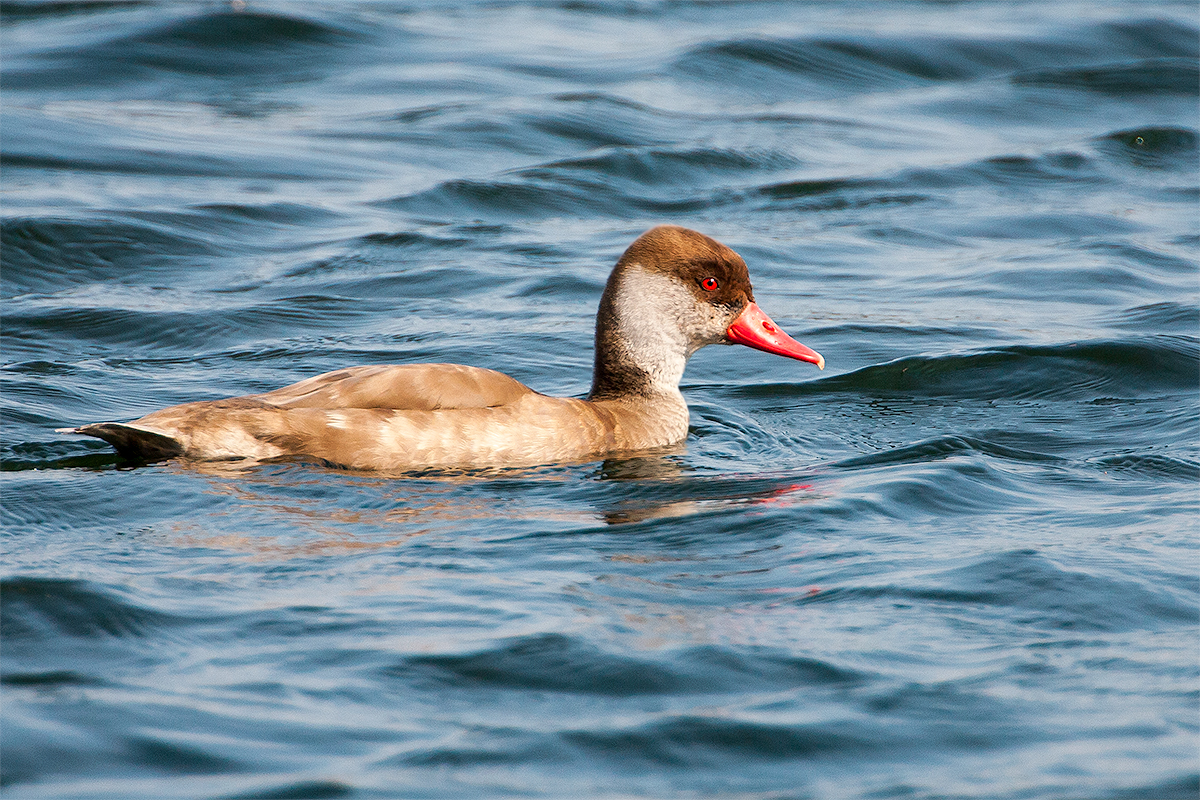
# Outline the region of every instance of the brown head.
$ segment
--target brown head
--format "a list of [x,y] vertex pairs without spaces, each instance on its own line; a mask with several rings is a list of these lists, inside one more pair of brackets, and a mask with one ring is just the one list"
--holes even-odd
[[607,283],[597,315],[595,371],[591,395],[592,399],[676,390],[688,356],[707,344],[741,344],[824,366],[821,356],[783,333],[756,305],[745,261],[730,248],[701,233],[678,226],[661,226],[651,229],[634,241],[619,259]]

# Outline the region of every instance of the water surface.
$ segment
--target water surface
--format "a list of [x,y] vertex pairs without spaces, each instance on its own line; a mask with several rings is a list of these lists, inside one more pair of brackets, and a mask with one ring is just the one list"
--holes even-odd
[[[1197,309],[1198,25],[1194,3],[1026,2],[410,2],[349,3],[3,2],[2,15],[3,538],[0,784],[9,798],[653,797],[658,798],[1180,798],[1197,796],[1197,512],[1200,313]],[[693,418],[685,446],[636,458],[476,474],[370,475],[293,462],[259,467],[124,464],[105,443],[55,434],[60,426],[134,418],[167,404],[263,391],[345,365],[447,361],[503,370],[543,393],[581,395],[590,385],[592,317],[609,268],[633,237],[660,222],[687,225],[723,240],[747,258],[761,307],[829,361],[827,371],[740,348],[705,349],[683,379]]]

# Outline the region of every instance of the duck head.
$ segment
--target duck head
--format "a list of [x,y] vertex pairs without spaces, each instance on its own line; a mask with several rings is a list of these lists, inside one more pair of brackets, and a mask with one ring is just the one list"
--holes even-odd
[[730,248],[703,234],[679,226],[659,226],[638,237],[619,259],[608,280],[597,314],[595,368],[591,399],[630,395],[676,393],[687,359],[700,348],[712,344],[739,344],[825,367],[823,357],[786,334],[756,305],[745,261]]

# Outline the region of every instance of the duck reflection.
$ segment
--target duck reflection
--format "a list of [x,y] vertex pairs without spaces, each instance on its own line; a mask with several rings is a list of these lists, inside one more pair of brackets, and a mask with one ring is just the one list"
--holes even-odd
[[[262,551],[281,556],[396,547],[431,534],[446,534],[479,541],[560,531],[563,525],[583,530],[596,524],[619,526],[713,512],[731,507],[811,498],[810,487],[792,475],[752,476],[700,474],[683,459],[684,448],[678,447],[587,464],[528,469],[387,474],[338,470],[298,461],[251,465],[227,462],[170,462],[163,468],[205,479],[208,493],[226,497],[261,521],[255,532],[219,533],[220,523],[201,533],[202,520],[184,521],[181,532],[186,544]],[[303,536],[303,532],[319,534],[317,539]]]
[[609,525],[633,524],[653,520],[688,516],[731,506],[782,501],[785,497],[812,489],[808,483],[797,483],[794,476],[752,477],[733,475],[720,476],[700,475],[690,471],[679,457],[665,454],[606,460],[598,470],[603,479],[627,484],[619,496],[595,507],[598,517]]

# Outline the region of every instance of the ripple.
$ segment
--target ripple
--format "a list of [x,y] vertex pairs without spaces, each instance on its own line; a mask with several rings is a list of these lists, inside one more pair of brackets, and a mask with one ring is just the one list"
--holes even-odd
[[46,337],[63,337],[117,345],[144,346],[162,353],[176,348],[194,353],[198,342],[210,347],[220,343],[240,341],[247,333],[274,334],[282,328],[293,335],[306,328],[321,329],[331,320],[354,318],[366,310],[348,298],[325,295],[299,295],[261,303],[252,301],[217,302],[212,295],[190,296],[152,290],[128,293],[121,306],[69,307],[66,297],[24,302],[7,315],[6,322],[11,326],[8,335],[13,342],[31,342]]
[[[76,220],[45,218],[18,218],[4,220],[0,229],[0,247],[4,248],[3,296],[10,298],[17,295],[61,289],[64,283],[120,279],[134,275],[138,276],[170,274],[179,267],[178,260],[215,257],[228,252],[200,236],[189,235],[160,225],[131,223],[112,220]],[[158,253],[156,258],[147,259],[148,252]]]
[[918,463],[938,460],[965,453],[977,453],[1008,460],[1031,463],[1064,463],[1065,459],[1049,454],[1015,448],[973,437],[950,435],[926,440],[903,447],[839,461],[834,466],[845,468],[868,467],[902,463]]
[[[109,38],[94,37],[90,43],[62,49],[51,48],[17,59],[6,72],[7,85],[24,90],[154,80],[169,72],[213,79],[243,79],[248,75],[293,80],[310,80],[325,74],[339,64],[335,51],[366,42],[366,31],[326,20],[256,11],[210,11],[199,14],[186,14],[136,33],[121,33]],[[113,26],[114,34],[126,26]]]
[[1200,479],[1200,462],[1183,458],[1175,458],[1159,454],[1138,454],[1129,453],[1096,458],[1092,463],[1103,470],[1125,471],[1153,478],[1168,478],[1194,483]]
[[1191,58],[1159,58],[1143,60],[1133,64],[1107,64],[1081,68],[1030,71],[1015,75],[1012,81],[1020,86],[1076,89],[1120,96],[1138,96],[1151,93],[1192,96],[1200,79],[1200,68]]
[[994,611],[1022,609],[1020,616],[1003,615],[1013,624],[1055,631],[1126,631],[1142,629],[1146,625],[1170,629],[1193,625],[1196,619],[1195,608],[1165,590],[1150,588],[1139,582],[1064,568],[1036,550],[1018,550],[984,558],[968,565],[934,572],[911,581],[917,585],[847,586],[827,589],[817,594],[796,598],[795,604],[851,601],[855,598],[892,598],[930,603],[979,604],[992,607]]
[[16,687],[26,687],[42,689],[55,689],[76,686],[92,686],[104,684],[99,679],[68,670],[57,670],[53,671],[29,672],[10,672],[0,675],[0,684]]
[[854,391],[876,396],[951,396],[976,399],[1023,398],[1092,399],[1101,393],[1140,398],[1164,391],[1189,392],[1194,388],[1200,345],[1194,337],[1165,335],[1138,339],[1070,343],[1051,346],[1015,346],[971,354],[908,358],[803,385],[810,391]]
[[847,730],[836,722],[803,724],[783,724],[703,716],[678,716],[665,721],[634,727],[569,731],[560,737],[583,751],[613,759],[631,759],[675,767],[711,767],[713,759],[788,760],[806,759],[835,754],[852,756],[879,746],[861,731]]
[[763,689],[779,686],[792,687],[802,683],[815,686],[852,685],[863,679],[856,672],[816,660],[777,655],[769,652],[741,653],[717,647],[696,648],[672,654],[670,658],[653,660],[606,653],[590,643],[559,634],[540,634],[511,640],[484,651],[461,655],[410,656],[403,666],[388,671],[401,676],[415,668],[429,671],[441,681],[461,686],[478,686],[614,696],[618,697],[645,694],[711,693],[743,690],[751,685]]
[[1129,308],[1112,314],[1110,318],[1113,325],[1131,330],[1144,330],[1148,329],[1179,334],[1191,334],[1200,328],[1200,309],[1189,303],[1166,301]]
[[532,177],[572,172],[596,173],[610,179],[624,179],[640,184],[653,186],[729,180],[725,173],[742,173],[750,171],[781,169],[795,164],[797,159],[785,153],[777,153],[708,148],[667,149],[663,148],[637,148],[616,150],[595,156],[551,162],[523,173]]
[[273,783],[263,782],[258,788],[225,796],[226,800],[336,800],[336,798],[353,797],[360,792],[355,784],[343,781],[324,779],[326,780],[302,780]]
[[134,604],[87,581],[37,578],[10,577],[0,581],[0,591],[4,596],[4,602],[0,609],[0,624],[10,647],[20,647],[23,652],[37,642],[56,642],[61,638],[152,640],[178,621],[173,616]]
[[961,64],[946,58],[946,49],[936,52],[941,42],[931,39],[913,42],[863,37],[859,39],[786,39],[746,38],[703,45],[689,51],[674,64],[676,70],[721,82],[735,82],[750,87],[764,83],[777,87],[781,77],[801,79],[809,86],[828,93],[856,93],[916,84],[922,81],[960,79],[970,74]]
[[[1056,39],[1003,37],[990,40],[955,36],[912,36],[903,38],[875,35],[828,38],[740,38],[702,44],[687,51],[673,66],[680,72],[698,75],[715,83],[736,84],[749,91],[774,93],[802,84],[807,92],[823,96],[838,96],[907,88],[934,82],[964,82],[1000,75],[1011,75],[1015,84],[1078,88],[1113,94],[1134,94],[1144,92],[1191,94],[1198,80],[1194,60],[1196,31],[1173,21],[1151,20],[1080,28]],[[1127,55],[1134,63],[1037,69],[1047,60],[1083,60],[1097,44],[1116,55]]]
[[131,9],[144,5],[144,0],[77,0],[73,2],[60,2],[48,3],[41,0],[7,0],[4,4],[4,12],[9,21],[35,21],[40,19],[92,14],[105,11]]
[[714,193],[692,190],[692,197],[679,197],[677,193],[670,197],[658,198],[621,190],[599,176],[586,178],[574,177],[565,172],[530,171],[520,180],[487,181],[459,179],[444,182],[435,188],[412,195],[393,199],[380,204],[433,219],[469,215],[498,220],[546,219],[564,215],[608,215],[626,217],[630,207],[655,214],[681,214],[716,207],[733,199],[719,191]]
[[1140,167],[1151,169],[1172,169],[1189,173],[1194,172],[1197,159],[1200,154],[1200,136],[1195,129],[1168,127],[1149,127],[1113,132],[1095,140],[1099,149],[1110,157]]
[[138,178],[150,181],[163,176],[237,181],[258,180],[324,180],[344,178],[349,170],[371,175],[373,168],[352,158],[335,163],[328,157],[313,153],[301,140],[248,155],[245,141],[233,142],[245,136],[209,136],[210,129],[222,127],[222,116],[208,104],[179,102],[156,106],[155,126],[139,125],[114,104],[92,103],[63,107],[42,104],[35,108],[15,106],[5,109],[7,131],[2,148],[5,168],[31,181],[40,174],[64,172],[78,176],[88,174],[122,176],[126,182]]

